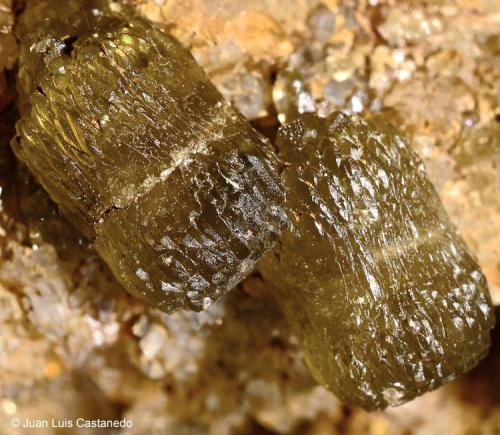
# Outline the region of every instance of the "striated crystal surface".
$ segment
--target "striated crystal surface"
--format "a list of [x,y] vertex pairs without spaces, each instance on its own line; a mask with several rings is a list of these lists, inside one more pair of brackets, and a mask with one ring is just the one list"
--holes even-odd
[[494,317],[486,281],[475,259],[450,222],[432,185],[426,176],[424,166],[402,136],[391,126],[380,122],[376,125],[359,117],[334,113],[327,118],[305,115],[281,128],[277,140],[278,149],[287,166],[281,177],[288,190],[286,205],[292,225],[282,236],[280,249],[265,256],[261,264],[262,271],[304,349],[306,358],[315,378],[346,402],[371,409],[400,404],[447,382],[476,365],[486,354],[490,344],[490,333]]
[[[498,83],[500,75],[497,50],[500,19],[497,0],[445,0],[437,2],[377,0],[350,1],[324,0],[295,0],[291,9],[289,0],[167,0],[132,0],[143,14],[168,27],[181,42],[190,48],[218,89],[248,117],[272,115],[276,108],[280,115],[287,96],[274,100],[275,108],[266,106],[271,101],[263,97],[283,88],[282,80],[273,81],[269,71],[276,73],[292,70],[304,77],[303,88],[310,89],[319,114],[326,116],[335,110],[350,113],[374,111],[394,112],[393,122],[405,132],[425,162],[429,177],[434,184],[452,220],[479,259],[479,263],[487,278],[494,303],[500,304],[500,266],[497,255],[491,255],[491,247],[500,246],[498,208],[489,200],[479,202],[476,195],[485,196],[477,187],[474,179],[455,170],[450,159],[450,152],[471,124],[492,122],[499,111]],[[463,219],[462,204],[470,205],[472,219]],[[482,161],[476,169],[490,171],[490,162]],[[296,90],[290,89],[289,100],[296,98]],[[500,170],[491,175],[498,181]],[[477,228],[490,228],[486,233]]]
[[253,267],[255,263],[276,241],[284,216],[275,158],[267,145],[240,114],[227,104],[186,49],[176,40],[141,18],[128,17],[125,11],[111,13],[97,1],[76,13],[65,7],[63,17],[56,17],[57,3],[51,2],[48,18],[34,25],[40,5],[27,10],[22,29],[38,28],[22,35],[18,84],[22,117],[17,126],[18,138],[13,144],[14,152],[28,167],[71,221],[93,244],[127,290],[166,311],[184,307],[200,310],[238,283]]

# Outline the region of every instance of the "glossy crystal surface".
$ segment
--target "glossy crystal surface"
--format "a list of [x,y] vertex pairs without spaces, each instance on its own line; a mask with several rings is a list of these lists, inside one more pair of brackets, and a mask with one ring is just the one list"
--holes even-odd
[[[200,310],[229,290],[251,271],[256,261],[276,242],[284,216],[275,158],[264,141],[238,112],[226,103],[188,51],[180,43],[145,20],[99,9],[97,2],[95,8],[87,7],[71,14],[66,7],[62,17],[53,16],[56,9],[51,3],[49,18],[35,25],[36,31],[22,35],[18,84],[22,117],[17,126],[19,139],[13,143],[14,152],[29,168],[64,213],[81,232],[94,242],[95,247],[127,290],[166,311],[184,307]],[[29,17],[37,17],[36,5],[22,25],[29,27]]]
[[400,404],[449,381],[476,365],[487,354],[494,317],[485,279],[475,259],[450,222],[432,185],[426,176],[424,166],[403,137],[391,126],[335,113],[327,118],[305,115],[281,128],[276,141],[280,154],[287,166],[281,177],[288,190],[286,204],[292,225],[283,235],[280,248],[263,259],[261,269],[265,279],[272,284],[276,298],[301,343],[314,377],[345,402],[371,409]]

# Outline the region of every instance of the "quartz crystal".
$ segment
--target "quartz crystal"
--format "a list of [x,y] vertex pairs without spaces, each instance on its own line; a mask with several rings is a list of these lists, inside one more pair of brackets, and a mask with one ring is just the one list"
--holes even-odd
[[432,185],[426,176],[423,164],[395,128],[380,121],[376,124],[358,117],[335,113],[326,118],[306,114],[281,128],[277,138],[277,146],[286,166],[281,177],[288,190],[286,205],[292,226],[283,234],[279,250],[266,255],[261,264],[261,270],[303,347],[307,361],[315,378],[334,392],[343,401],[369,409],[401,404],[425,392],[436,388],[475,366],[487,353],[494,316],[485,279],[475,259],[450,222]]
[[316,112],[316,108],[315,103],[309,89],[304,86],[304,81],[300,74],[286,70],[278,74],[273,90],[273,98],[274,104],[278,113],[278,120],[282,123],[295,119],[299,114]]
[[[20,29],[32,27],[37,31],[22,33],[18,85],[22,118],[17,125],[18,138],[12,143],[15,153],[28,167],[70,221],[89,239],[127,290],[166,311],[184,307],[200,310],[232,288],[253,268],[256,261],[276,242],[284,217],[281,203],[283,194],[278,182],[277,162],[269,146],[237,111],[227,104],[186,49],[176,40],[141,18],[129,17],[125,11],[113,13],[95,1],[80,10],[63,5],[64,14],[56,17],[57,1],[42,9],[39,3],[27,11]],[[38,11],[44,11],[46,19],[32,25]]]

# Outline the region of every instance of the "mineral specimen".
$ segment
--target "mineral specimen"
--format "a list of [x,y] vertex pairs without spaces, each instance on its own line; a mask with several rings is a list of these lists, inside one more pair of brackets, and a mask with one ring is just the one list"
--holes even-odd
[[[22,29],[33,27],[34,31],[21,33],[20,62],[18,84],[22,117],[17,126],[18,137],[12,148],[71,221],[93,244],[127,290],[166,311],[184,307],[200,310],[238,283],[277,239],[285,216],[281,207],[283,193],[278,182],[277,163],[268,146],[239,113],[226,103],[187,50],[174,39],[143,19],[116,12],[98,2],[85,3],[83,10],[60,5],[64,13],[59,18],[57,2],[50,2],[45,9],[38,2],[32,10],[28,9]],[[35,25],[29,22],[42,9],[46,18]]]
[[[399,407],[370,413],[344,406],[329,392],[312,382],[302,364],[302,354],[271,299],[257,295],[269,291],[265,282],[253,289],[254,278],[244,282],[245,293],[237,289],[202,313],[184,311],[167,316],[125,293],[105,272],[96,258],[75,250],[70,266],[57,254],[62,240],[17,239],[28,232],[14,207],[20,181],[2,172],[0,202],[0,285],[0,434],[19,435],[28,429],[12,429],[11,419],[106,418],[111,414],[132,419],[134,428],[116,431],[128,435],[183,434],[223,435],[278,434],[299,435],[434,435],[495,434],[500,426],[500,333],[480,367],[446,386]],[[477,125],[495,122],[499,71],[495,44],[487,50],[488,33],[498,34],[500,16],[494,0],[395,1],[391,0],[347,1],[323,0],[335,18],[334,34],[308,77],[318,106],[328,99],[327,114],[332,108],[348,112],[352,107],[352,96],[369,85],[369,96],[398,113],[398,120],[412,138],[412,144],[426,140],[430,153],[423,155],[429,175],[463,236],[479,259],[492,291],[497,282],[497,300],[500,304],[499,164],[482,152],[480,161],[472,148],[454,147],[459,136],[471,144],[484,135],[461,135],[454,122]],[[306,20],[318,0],[279,0],[131,0],[163,14],[157,18],[196,56],[216,85],[227,78],[241,79],[241,85],[228,88],[228,99],[237,103],[248,66],[261,77],[271,63],[279,74],[290,59],[277,42],[308,48],[324,40],[311,36]],[[389,21],[394,27],[394,9],[422,17],[422,25],[426,27],[429,15],[443,21],[442,32],[416,41],[407,40],[404,47],[390,46],[376,30]],[[467,93],[473,96],[476,105],[473,113],[458,114],[453,100],[462,87],[455,90],[451,80],[426,89],[419,85],[422,74],[431,85],[438,76],[461,76],[467,83]],[[341,83],[333,79],[333,73],[350,72],[336,61],[343,56],[357,68],[359,56],[368,69],[369,76],[356,73]],[[450,172],[448,163],[453,163],[448,142],[464,169]],[[403,80],[413,94],[392,91]],[[60,435],[61,428],[48,428],[35,434]],[[450,116],[428,117],[443,105]],[[22,208],[34,212],[39,216],[35,198]],[[430,70],[431,59],[444,59],[437,69]],[[334,55],[329,65],[334,71],[322,67],[329,53]],[[72,430],[76,434],[94,434],[96,430]],[[371,45],[363,36],[364,27],[370,31]],[[266,21],[251,20],[258,12]],[[448,139],[450,121],[455,136]],[[294,67],[308,67],[301,59]],[[383,101],[388,92],[392,99]]]
[[314,377],[346,402],[371,409],[400,404],[449,381],[473,367],[485,356],[489,346],[494,317],[485,279],[476,261],[450,222],[431,183],[427,179],[423,165],[402,136],[391,126],[335,113],[324,119],[310,113],[283,127],[278,134],[277,145],[281,156],[287,165],[281,177],[288,190],[286,205],[292,226],[283,234],[280,249],[265,256],[260,267],[264,277],[273,286],[275,296],[301,343]]

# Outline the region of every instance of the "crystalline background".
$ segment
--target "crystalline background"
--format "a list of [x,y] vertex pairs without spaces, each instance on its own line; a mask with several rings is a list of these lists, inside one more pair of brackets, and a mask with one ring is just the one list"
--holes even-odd
[[[131,418],[135,427],[118,433],[137,434],[408,434],[493,434],[500,429],[500,338],[497,331],[490,357],[468,376],[401,407],[370,414],[343,406],[329,392],[313,384],[295,342],[261,279],[255,275],[206,312],[165,315],[127,296],[103,265],[53,209],[42,192],[18,168],[15,172],[7,147],[13,92],[10,68],[15,64],[16,50],[10,1],[0,1],[0,70],[6,70],[0,80],[1,135],[0,150],[1,219],[0,224],[0,434],[23,434],[10,426],[10,418]],[[263,131],[273,133],[278,116],[295,97],[286,93],[286,68],[302,77],[299,108],[306,112],[315,106],[320,113],[376,111],[403,128],[412,140],[456,225],[477,255],[489,281],[494,301],[500,305],[500,84],[500,6],[496,0],[420,1],[253,0],[147,0],[135,3],[141,13],[163,24],[189,48],[224,95]],[[53,434],[55,429],[39,430],[37,434]]]

